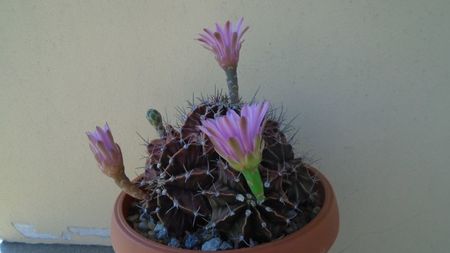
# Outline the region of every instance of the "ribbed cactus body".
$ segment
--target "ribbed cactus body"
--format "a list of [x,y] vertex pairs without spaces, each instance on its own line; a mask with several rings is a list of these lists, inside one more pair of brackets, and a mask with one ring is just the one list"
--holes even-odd
[[318,201],[314,178],[309,175],[301,160],[294,158],[293,150],[285,135],[280,129],[280,123],[270,118],[266,121],[263,133],[264,147],[262,161],[258,168],[264,184],[265,201],[258,202],[252,194],[242,174],[232,169],[215,151],[211,142],[198,128],[202,119],[219,117],[226,114],[227,110],[236,110],[239,114],[239,105],[230,105],[227,98],[223,96],[216,96],[203,100],[197,105],[191,105],[191,111],[185,115],[184,120],[178,130],[168,124],[161,138],[153,140],[147,146],[148,156],[143,184],[148,193],[148,197],[143,204],[147,212],[166,226],[170,235],[181,237],[188,233],[193,233],[203,230],[215,230],[228,241],[233,241],[237,247],[274,240],[296,230],[311,219],[312,208]]

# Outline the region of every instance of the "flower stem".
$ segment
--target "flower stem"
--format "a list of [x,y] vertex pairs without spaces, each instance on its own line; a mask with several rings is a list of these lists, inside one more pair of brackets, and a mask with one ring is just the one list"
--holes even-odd
[[251,169],[244,169],[242,172],[250,189],[255,197],[256,197],[257,201],[260,202],[264,201],[265,198],[264,194],[264,190],[262,181],[258,168],[255,168]]
[[238,84],[237,73],[237,69],[234,67],[228,67],[225,71],[227,78],[227,82],[229,94],[230,102],[235,105],[239,103]]
[[136,184],[132,183],[129,179],[125,174],[124,171],[121,172],[111,176],[114,180],[116,184],[120,188],[126,193],[134,198],[138,199],[139,200],[144,200],[146,196],[146,195]]

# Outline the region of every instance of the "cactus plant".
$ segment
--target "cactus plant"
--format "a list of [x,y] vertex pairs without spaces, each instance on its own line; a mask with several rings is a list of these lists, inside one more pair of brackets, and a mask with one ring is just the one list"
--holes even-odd
[[182,113],[179,126],[164,124],[160,113],[154,109],[147,110],[147,119],[157,132],[159,137],[147,143],[147,157],[144,176],[138,184],[131,184],[123,172],[124,168],[119,146],[114,143],[109,127],[105,130],[98,127],[96,132],[88,133],[92,149],[102,171],[114,178],[119,187],[139,200],[137,212],[158,223],[158,232],[162,228],[167,229],[167,235],[149,237],[172,246],[190,248],[195,247],[182,242],[188,237],[191,242],[194,235],[204,239],[204,249],[209,245],[220,245],[220,240],[224,241],[223,249],[245,247],[278,239],[300,228],[314,218],[320,208],[321,196],[316,187],[316,179],[309,174],[301,159],[295,157],[292,145],[282,128],[283,121],[276,114],[268,102],[254,103],[247,103],[240,99],[238,94],[237,69],[243,34],[247,31],[248,27],[243,28],[242,18],[235,27],[228,21],[224,26],[216,25],[216,32],[206,29],[198,40],[214,53],[219,64],[226,73],[229,92],[227,96],[219,92],[206,98],[199,98],[197,103],[191,102],[186,113]]

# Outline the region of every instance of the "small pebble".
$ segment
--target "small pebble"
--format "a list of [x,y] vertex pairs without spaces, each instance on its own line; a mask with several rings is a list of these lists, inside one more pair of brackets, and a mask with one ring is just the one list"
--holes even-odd
[[321,208],[318,206],[316,206],[312,211],[312,212],[314,215],[314,216],[318,214],[320,212]]
[[157,224],[156,225],[154,229],[155,237],[155,238],[159,240],[167,240],[168,238],[168,232],[165,226],[160,223],[159,223]]
[[151,217],[148,221],[148,227],[150,230],[154,230],[156,225],[153,219]]
[[203,241],[207,241],[215,237],[217,237],[217,230],[214,228],[208,228],[210,229],[206,229],[202,231],[200,235]]
[[134,214],[136,215],[132,215],[127,217],[127,221],[132,222],[134,222],[138,220],[139,216],[138,214]]
[[188,249],[191,249],[195,247],[199,242],[199,238],[194,234],[187,234],[184,241],[184,247]]
[[221,238],[215,237],[209,240],[204,243],[203,244],[201,248],[202,251],[217,251],[219,248],[222,242]]
[[223,241],[219,248],[221,250],[226,250],[231,249],[234,247],[228,242],[224,241],[224,243]]
[[292,226],[288,226],[285,230],[287,234],[288,233],[289,234],[297,230]]
[[249,247],[253,247],[259,244],[257,243],[259,242],[257,242],[250,238],[249,243]]
[[152,219],[150,215],[151,214],[146,213],[148,212],[142,212],[144,213],[140,214],[139,219],[142,220],[147,220]]
[[168,244],[168,246],[176,248],[179,248],[180,246],[180,242],[175,238],[171,238]]
[[289,212],[288,210],[287,216],[290,217],[296,217],[298,213],[298,212],[294,210],[290,210]]
[[145,221],[141,221],[138,225],[138,229],[142,232],[147,232],[149,230],[148,223]]

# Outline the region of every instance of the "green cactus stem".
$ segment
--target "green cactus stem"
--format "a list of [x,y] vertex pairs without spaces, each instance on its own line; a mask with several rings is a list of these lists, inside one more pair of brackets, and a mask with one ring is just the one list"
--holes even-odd
[[166,132],[164,126],[162,122],[162,117],[160,113],[155,109],[149,109],[147,112],[146,117],[149,122],[155,129],[158,133],[161,138],[165,136],[166,134]]
[[225,71],[227,78],[227,83],[229,94],[229,96],[231,104],[235,105],[239,103],[238,84],[237,73],[237,69],[234,67],[228,67]]
[[265,200],[264,191],[263,185],[260,173],[259,172],[258,167],[255,168],[242,170],[242,174],[243,174],[248,186],[258,202],[262,202]]

